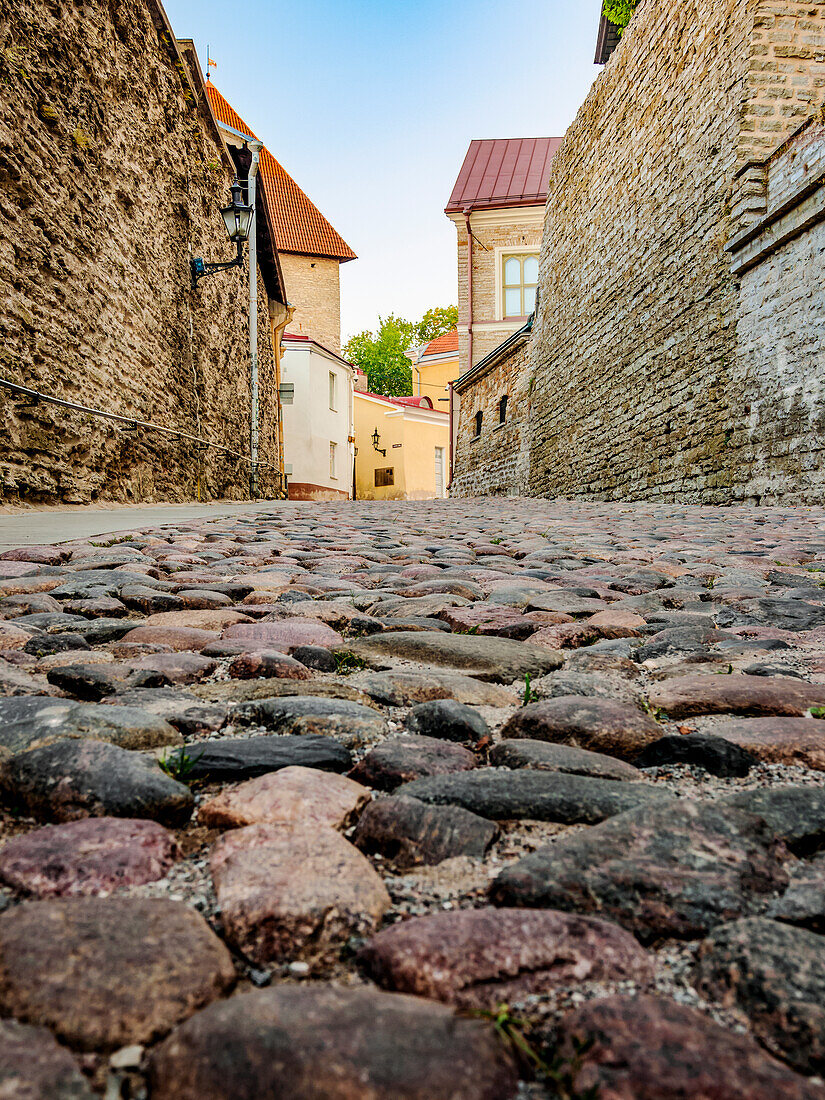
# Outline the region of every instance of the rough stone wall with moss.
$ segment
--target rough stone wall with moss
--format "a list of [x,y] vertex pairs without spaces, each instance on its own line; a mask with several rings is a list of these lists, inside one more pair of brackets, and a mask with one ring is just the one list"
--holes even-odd
[[[717,502],[772,499],[764,474],[765,464],[782,471],[780,495],[821,500],[825,474],[789,463],[787,437],[795,435],[785,402],[769,399],[776,388],[767,356],[757,375],[742,368],[739,324],[740,280],[733,273],[725,242],[767,210],[759,163],[822,102],[825,91],[825,4],[782,0],[643,0],[621,43],[576,118],[552,164],[541,261],[541,300],[529,369],[533,383],[529,492],[540,495]],[[813,338],[791,371],[823,370],[823,347]],[[760,415],[772,432],[744,432],[754,390],[764,394]]]
[[[233,255],[216,206],[227,198],[231,167],[199,93],[199,84],[181,60],[162,10],[151,0],[32,0],[26,4],[0,0],[0,373],[5,379],[64,399],[182,430],[248,454],[248,297],[246,273],[236,269],[205,279],[194,293],[189,284],[190,254],[217,261]],[[176,500],[247,495],[248,466],[242,461],[145,431],[126,431],[104,420],[42,404],[31,407],[0,388],[0,501]],[[276,404],[266,296],[260,300],[261,459],[277,463]],[[263,491],[274,490],[262,470]]]

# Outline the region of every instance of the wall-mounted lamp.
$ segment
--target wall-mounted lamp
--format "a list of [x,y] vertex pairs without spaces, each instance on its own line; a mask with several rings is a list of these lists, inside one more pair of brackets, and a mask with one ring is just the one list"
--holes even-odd
[[374,449],[378,452],[382,454],[382,456],[386,457],[386,449],[381,449],[378,445],[380,441],[380,435],[376,426],[372,436],[372,441]]
[[217,263],[206,262],[200,258],[191,259],[191,272],[192,288],[195,289],[200,279],[220,271],[243,265],[243,245],[249,238],[253,215],[253,206],[243,204],[242,186],[236,177],[231,189],[232,199],[230,204],[220,209],[229,238],[237,247],[237,255],[233,261]]

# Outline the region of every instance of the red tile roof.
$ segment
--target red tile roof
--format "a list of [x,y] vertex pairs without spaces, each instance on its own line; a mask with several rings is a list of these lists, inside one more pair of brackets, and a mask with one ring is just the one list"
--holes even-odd
[[455,329],[434,339],[427,344],[423,350],[420,357],[439,355],[445,356],[458,352],[459,345],[458,338],[458,331]]
[[[264,146],[260,159],[260,176],[272,220],[277,251],[334,258],[344,262],[358,257],[270,152]],[[212,83],[206,81],[207,95],[214,114],[218,121],[257,140],[257,136],[235,111]]]
[[477,209],[542,204],[546,201],[550,163],[563,138],[540,138],[475,140],[471,143],[445,212],[452,213]]

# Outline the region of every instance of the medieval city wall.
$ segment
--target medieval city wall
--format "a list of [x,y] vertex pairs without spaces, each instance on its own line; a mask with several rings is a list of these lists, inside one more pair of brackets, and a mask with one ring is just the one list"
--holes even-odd
[[[199,87],[178,51],[162,10],[151,0],[90,0],[80,5],[64,0],[33,0],[25,5],[0,0],[0,374],[8,380],[63,399],[181,430],[248,454],[248,297],[246,273],[236,269],[205,279],[195,293],[189,287],[190,254],[212,260],[233,258],[217,206],[226,202],[232,170]],[[247,495],[248,464],[212,449],[202,450],[157,433],[125,430],[109,421],[43,404],[31,406],[0,389],[0,502],[183,499]],[[276,410],[266,297],[260,300],[262,422],[261,459],[277,463]],[[273,489],[262,470],[262,489]]]
[[[732,273],[727,241],[767,209],[762,162],[813,111],[825,92],[825,5],[778,0],[643,0],[622,42],[579,113],[552,165],[541,259],[541,299],[529,369],[533,386],[529,492],[540,495],[719,502],[771,497],[763,466],[778,470],[783,492],[819,499],[825,476],[802,470],[783,443],[765,455],[765,433],[747,431],[757,391],[762,424],[774,423],[772,438],[800,439],[793,410],[778,394],[769,355],[746,371],[741,364],[740,278]],[[810,365],[807,351],[790,369],[797,372]]]

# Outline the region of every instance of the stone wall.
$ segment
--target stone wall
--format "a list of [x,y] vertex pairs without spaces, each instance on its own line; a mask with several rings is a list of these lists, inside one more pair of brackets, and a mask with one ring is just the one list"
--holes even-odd
[[[746,376],[739,359],[739,283],[724,244],[766,208],[755,163],[796,129],[803,114],[825,95],[825,5],[784,0],[644,0],[618,48],[579,113],[552,164],[541,260],[541,302],[529,369],[533,385],[529,492],[540,495],[722,502],[767,494],[763,466],[779,471],[783,492],[818,498],[822,489],[805,484],[806,472],[788,453],[804,445],[794,410],[779,395],[775,377]],[[796,349],[789,371],[805,374],[813,356],[822,357],[821,330]],[[760,418],[783,443],[766,452],[765,433],[745,431],[755,389],[760,396]],[[773,340],[769,327],[759,339]]]
[[[527,490],[528,447],[531,407],[529,387],[529,342],[523,341],[510,353],[501,356],[471,384],[454,391],[455,444],[453,473],[450,496],[520,495]],[[505,422],[499,422],[499,403],[504,395],[508,397]],[[475,417],[480,410],[483,415],[481,435],[475,435]]]
[[341,353],[340,289],[340,262],[330,258],[284,253],[280,253],[280,259],[290,303],[295,309],[293,320],[289,326],[289,332],[297,335],[308,336],[332,351]]
[[[233,170],[203,97],[201,80],[184,63],[162,10],[151,0],[33,0],[26,4],[0,0],[0,372],[5,379],[64,399],[185,431],[248,454],[248,314],[245,272],[236,269],[207,278],[194,293],[189,284],[190,254],[216,260],[233,256],[215,205],[226,201]],[[248,464],[213,449],[202,450],[154,432],[124,430],[112,422],[42,404],[30,408],[0,388],[0,501],[181,500],[197,497],[243,497],[247,494]],[[261,460],[277,463],[276,403],[266,296],[260,300]],[[274,492],[273,481],[261,470],[263,492]]]
[[825,125],[814,118],[762,165],[766,199],[765,213],[732,241],[728,247],[740,282],[734,383],[741,393],[742,418],[731,427],[729,446],[750,500],[821,501],[825,492],[825,229]]

